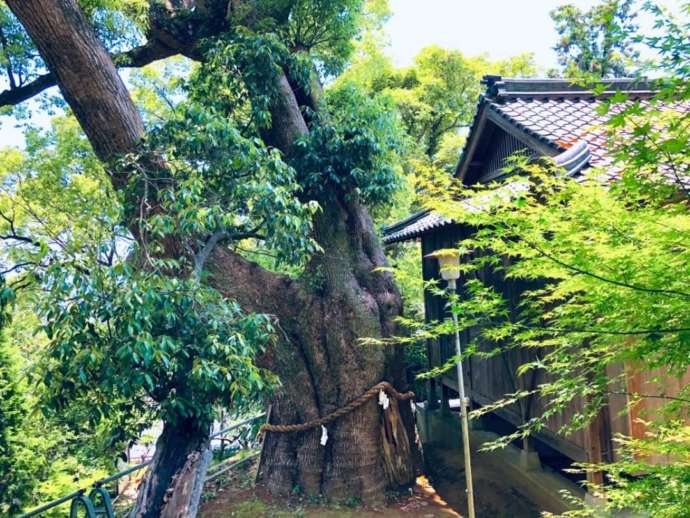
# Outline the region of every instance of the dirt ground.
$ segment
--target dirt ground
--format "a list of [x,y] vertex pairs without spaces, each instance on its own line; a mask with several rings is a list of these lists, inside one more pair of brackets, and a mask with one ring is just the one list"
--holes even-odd
[[234,474],[231,479],[223,481],[217,488],[207,488],[199,514],[200,518],[348,518],[353,517],[374,518],[458,518],[462,516],[448,505],[434,490],[425,477],[419,477],[415,486],[404,494],[388,495],[388,502],[386,506],[367,508],[354,502],[348,503],[321,505],[296,496],[288,502],[273,498],[259,487],[255,487],[252,482],[254,474],[255,465],[239,473]]
[[[388,505],[375,508],[360,507],[356,502],[324,505],[295,496],[289,503],[271,497],[252,483],[255,466],[250,466],[243,471],[232,475],[232,479],[223,481],[217,488],[208,488],[200,512],[201,518],[348,518],[352,517],[373,518],[442,518],[466,516],[466,499],[463,460],[459,452],[432,449],[425,452],[427,465],[431,467],[429,478],[419,477],[415,486],[406,494],[388,495]],[[475,497],[477,515],[482,517],[503,518],[531,518],[540,516],[539,509],[514,487],[507,485],[500,475],[500,468],[480,455],[473,461]]]

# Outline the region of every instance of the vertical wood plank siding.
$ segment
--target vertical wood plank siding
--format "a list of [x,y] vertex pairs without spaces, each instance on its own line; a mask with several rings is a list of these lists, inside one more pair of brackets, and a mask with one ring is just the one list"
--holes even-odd
[[502,170],[508,165],[509,157],[515,154],[520,154],[526,156],[533,156],[537,154],[521,141],[514,136],[502,130],[496,130],[495,136],[489,144],[485,154],[486,158],[482,165],[479,180],[482,183],[499,178],[502,174]]
[[[537,352],[516,348],[488,358],[471,357],[465,366],[465,383],[469,390],[469,396],[475,405],[485,405],[502,399],[505,395],[546,381],[542,373],[533,379],[528,375],[518,378],[516,371],[519,365],[534,360]],[[585,461],[585,431],[578,431],[565,438],[557,434],[581,404],[575,400],[563,414],[550,418],[546,429],[537,437],[550,446],[571,458],[581,461]],[[460,225],[450,225],[422,236],[422,254],[425,255],[441,248],[454,247],[469,234],[470,229]],[[475,277],[499,290],[508,302],[511,314],[517,317],[517,307],[521,293],[529,287],[525,284],[504,279],[502,275],[487,267]],[[513,404],[495,413],[517,427],[532,416],[541,414],[545,408],[545,402],[535,397],[529,406]],[[454,355],[453,337],[446,336],[432,341],[428,345],[430,368],[442,365]],[[427,321],[442,320],[448,316],[445,300],[427,290],[425,294],[425,312]],[[435,261],[423,260],[423,280],[439,279],[439,271]],[[438,382],[457,391],[456,371],[452,370],[443,375]],[[480,329],[470,329],[461,334],[461,342],[464,349],[479,333]],[[497,344],[480,341],[477,348],[482,352],[492,351]],[[460,291],[463,283],[458,282]]]

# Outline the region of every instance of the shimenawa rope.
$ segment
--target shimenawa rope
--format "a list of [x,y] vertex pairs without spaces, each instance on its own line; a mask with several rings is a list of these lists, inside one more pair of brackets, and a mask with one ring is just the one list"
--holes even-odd
[[325,416],[302,424],[264,424],[260,429],[261,434],[268,432],[287,433],[304,431],[326,425],[353,411],[378,395],[379,391],[384,391],[399,401],[411,399],[416,395],[411,391],[403,393],[398,392],[390,383],[384,381],[377,384],[372,387],[359,397],[344,406]]

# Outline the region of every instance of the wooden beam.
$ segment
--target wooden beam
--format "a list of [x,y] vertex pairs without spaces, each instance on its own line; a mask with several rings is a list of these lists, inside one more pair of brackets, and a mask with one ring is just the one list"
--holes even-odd
[[[609,414],[608,407],[606,406],[599,411],[594,419],[589,424],[585,432],[585,442],[586,446],[587,462],[591,464],[604,464],[610,462],[612,454],[611,443],[612,445],[609,418]],[[592,484],[603,485],[605,480],[603,471],[589,471],[587,474],[587,481]]]
[[[537,439],[553,449],[561,453],[574,461],[581,462],[586,462],[586,454],[583,448],[575,443],[553,432],[547,428],[543,429],[533,434],[533,437]],[[505,409],[499,409],[492,413],[516,427],[520,424],[520,417],[516,414]],[[473,401],[480,405],[488,405],[493,403],[494,401],[475,392],[472,397]],[[454,387],[448,383],[451,388]]]
[[464,183],[466,179],[466,174],[480,139],[481,134],[486,123],[486,116],[487,110],[485,101],[480,104],[479,111],[476,116],[476,125],[472,128],[472,132],[469,136],[465,149],[456,169],[455,175],[460,181]]

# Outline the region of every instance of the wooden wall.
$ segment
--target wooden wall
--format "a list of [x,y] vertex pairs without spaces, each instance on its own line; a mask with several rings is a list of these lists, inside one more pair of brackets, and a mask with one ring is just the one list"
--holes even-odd
[[[651,419],[657,417],[666,400],[655,396],[674,396],[690,383],[690,369],[682,379],[670,378],[659,370],[646,372],[643,365],[621,365],[609,366],[607,373],[611,379],[619,378],[618,382],[612,384],[607,406],[588,429],[575,432],[565,437],[558,432],[582,406],[582,401],[573,401],[561,415],[552,416],[538,438],[570,458],[580,461],[590,460],[596,462],[614,460],[618,457],[612,438],[619,434],[643,437],[646,431],[640,419]],[[545,381],[543,372],[534,377],[517,377],[516,372],[518,366],[534,359],[534,352],[518,348],[487,359],[471,357],[465,367],[465,385],[474,404],[481,405],[492,403],[519,389],[529,388]],[[466,179],[470,183],[484,183],[499,177],[509,155],[517,152],[536,157],[538,153],[516,137],[489,122],[474,154]],[[443,248],[455,247],[471,230],[460,225],[450,225],[431,231],[422,237],[422,256]],[[505,299],[510,301],[511,311],[515,312],[521,293],[526,289],[535,287],[504,279],[488,269],[478,274],[479,278],[502,292]],[[496,413],[517,427],[532,416],[541,415],[546,407],[545,401],[535,398],[527,405],[516,404],[502,409]],[[441,365],[454,355],[454,343],[451,337],[442,337],[427,344],[431,368]],[[444,298],[425,291],[425,310],[427,322],[448,317]],[[429,384],[429,401],[432,409],[444,386],[457,391],[456,373],[455,369]],[[423,260],[423,280],[439,279],[438,267],[435,260]],[[630,413],[626,413],[630,392],[652,397],[643,398]],[[461,337],[462,346],[467,346],[476,330],[468,330]],[[480,344],[480,350],[487,351],[496,344]],[[653,459],[659,462],[668,462],[669,459]]]
[[[613,438],[619,434],[642,438],[647,430],[640,420],[658,418],[666,396],[678,395],[690,382],[690,369],[682,379],[668,376],[660,369],[645,372],[644,365],[610,365],[606,371],[610,378],[618,380],[611,385],[608,406],[590,428],[577,431],[568,436],[560,435],[560,430],[582,406],[582,401],[573,401],[562,414],[549,418],[546,429],[536,437],[553,448],[576,461],[615,461],[618,457]],[[516,374],[518,366],[534,359],[534,352],[517,347],[490,358],[471,357],[465,367],[465,384],[472,402],[479,406],[492,403],[520,389],[528,389],[546,381],[542,372],[532,378],[530,374],[519,378]],[[442,248],[453,247],[471,231],[459,225],[451,225],[433,231],[422,237],[422,256]],[[545,401],[535,397],[528,406],[515,404],[497,411],[498,415],[517,427],[532,416],[541,415],[546,407]],[[499,289],[510,303],[511,311],[515,311],[521,292],[530,287],[514,281],[507,281],[489,270],[479,273],[480,279]],[[443,337],[428,344],[430,367],[442,365],[454,354],[454,345],[451,337]],[[444,319],[448,316],[444,298],[425,291],[425,311],[427,321]],[[453,369],[431,384],[429,401],[436,400],[440,395],[440,387],[445,386],[457,391],[456,373]],[[435,260],[423,259],[423,280],[439,279],[438,267]],[[629,402],[630,394],[647,395],[629,413],[625,412]],[[461,343],[465,348],[477,330],[467,330],[461,336]],[[480,350],[488,351],[494,348],[495,344],[480,343]],[[669,462],[667,458],[654,458],[654,462]]]
[[[519,366],[535,359],[535,353],[521,348],[515,348],[489,358],[471,357],[466,364],[465,379],[468,395],[474,404],[480,406],[493,403],[518,390],[534,388],[544,380],[542,372],[519,377],[515,374]],[[540,440],[574,460],[586,461],[587,438],[584,429],[565,437],[558,433],[577,409],[579,402],[573,402],[563,414],[550,417],[547,429],[537,435]],[[469,233],[470,229],[457,225],[451,225],[429,233],[422,238],[422,254],[426,255],[441,248],[453,247]],[[530,401],[508,406],[495,413],[515,426],[519,426],[533,416],[542,414],[546,407],[545,402],[536,397]],[[514,281],[508,282],[488,269],[478,274],[481,280],[499,289],[510,303],[511,311],[516,311],[520,293],[529,287]],[[455,354],[451,337],[443,337],[428,344],[430,367],[440,366]],[[444,299],[427,291],[425,295],[425,310],[427,321],[447,318]],[[423,274],[425,280],[438,279],[440,274],[434,260],[423,260]],[[455,370],[446,373],[437,383],[458,391]],[[461,343],[465,348],[478,331],[471,329],[461,334]],[[479,350],[487,352],[494,348],[496,344],[480,343]]]

